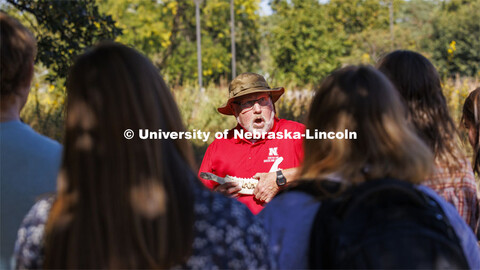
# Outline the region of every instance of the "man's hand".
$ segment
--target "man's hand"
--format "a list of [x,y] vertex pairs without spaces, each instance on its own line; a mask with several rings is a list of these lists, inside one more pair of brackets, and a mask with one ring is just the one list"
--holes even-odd
[[272,172],[268,173],[257,173],[252,177],[254,178],[259,180],[259,181],[253,193],[256,199],[263,202],[267,203],[271,201],[272,198],[276,195],[279,190],[279,188],[277,184],[276,183],[276,172]]
[[224,194],[225,196],[232,197],[236,197],[238,196],[238,192],[242,189],[241,188],[236,182],[227,182],[227,183],[216,186],[213,190],[220,193]]

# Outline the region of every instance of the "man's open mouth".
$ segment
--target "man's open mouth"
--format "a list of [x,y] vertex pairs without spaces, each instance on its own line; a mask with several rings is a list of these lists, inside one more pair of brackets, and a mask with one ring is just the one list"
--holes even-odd
[[263,118],[258,118],[254,120],[253,125],[256,127],[262,127],[264,125],[264,121]]

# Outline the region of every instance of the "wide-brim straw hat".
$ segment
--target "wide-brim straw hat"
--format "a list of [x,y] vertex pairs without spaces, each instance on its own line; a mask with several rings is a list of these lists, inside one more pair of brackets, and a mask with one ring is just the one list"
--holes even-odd
[[272,102],[275,103],[280,97],[284,92],[284,87],[274,88],[270,88],[264,77],[258,74],[254,73],[243,73],[234,78],[229,85],[229,98],[227,102],[217,109],[221,113],[225,115],[234,115],[230,105],[235,99],[249,94],[267,92],[271,93]]

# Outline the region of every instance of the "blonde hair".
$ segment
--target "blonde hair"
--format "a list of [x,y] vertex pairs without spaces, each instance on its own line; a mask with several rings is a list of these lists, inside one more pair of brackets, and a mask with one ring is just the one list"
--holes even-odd
[[305,140],[304,146],[305,156],[301,173],[303,178],[327,178],[333,174],[340,177],[350,183],[358,183],[379,178],[390,177],[414,183],[423,181],[432,168],[433,156],[428,147],[418,138],[406,119],[406,111],[400,100],[400,97],[386,77],[372,67],[364,66],[350,66],[336,71],[326,78],[317,90],[307,117],[306,127],[310,130],[341,132],[348,131],[357,133],[357,139],[315,139]]

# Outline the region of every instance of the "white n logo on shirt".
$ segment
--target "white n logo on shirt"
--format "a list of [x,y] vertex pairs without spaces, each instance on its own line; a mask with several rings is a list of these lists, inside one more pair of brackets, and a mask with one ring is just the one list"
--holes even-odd
[[272,147],[274,148],[269,148],[269,156],[278,156],[277,149],[278,151],[278,147]]

